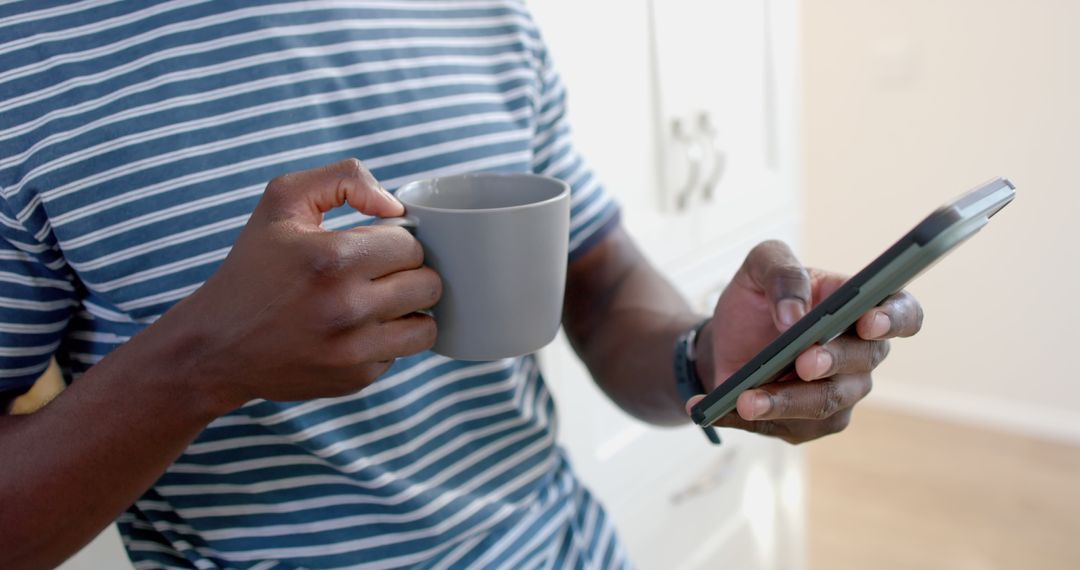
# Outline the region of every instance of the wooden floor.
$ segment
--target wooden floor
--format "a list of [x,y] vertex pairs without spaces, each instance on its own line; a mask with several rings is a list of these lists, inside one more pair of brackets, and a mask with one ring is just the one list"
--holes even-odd
[[866,406],[856,411],[852,427],[841,435],[806,446],[809,468],[808,525],[811,570],[1080,570],[1080,448],[911,416]]

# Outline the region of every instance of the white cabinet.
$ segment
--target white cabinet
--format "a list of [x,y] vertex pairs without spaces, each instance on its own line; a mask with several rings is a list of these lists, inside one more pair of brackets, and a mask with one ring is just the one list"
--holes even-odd
[[[569,112],[578,148],[623,204],[627,224],[652,260],[664,269],[674,270],[696,257],[703,248],[726,244],[729,234],[797,209],[796,178],[795,83],[796,3],[792,0],[627,0],[566,3],[558,0],[529,0],[530,5],[569,91]],[[700,160],[696,181],[683,210],[677,209],[675,195],[687,182],[686,172],[695,156]],[[701,132],[701,116],[707,116],[712,135]],[[711,177],[717,181],[706,200],[704,185]],[[683,124],[681,138],[692,139],[689,144],[680,142],[674,124]],[[722,156],[722,168],[716,168],[716,155]]]
[[661,148],[659,185],[662,207],[666,210],[690,210],[735,219],[736,212],[718,206],[739,197],[759,194],[766,164],[766,134],[766,118],[765,27],[765,9],[761,0],[735,0],[704,2],[696,0],[666,0],[651,3],[655,114],[658,121]]
[[[741,432],[723,431],[724,444],[718,448],[711,446],[697,428],[660,429],[643,424],[620,411],[597,388],[562,336],[542,353],[541,364],[559,409],[560,439],[581,477],[607,506],[636,566],[642,570],[699,569],[722,567],[745,569],[800,569],[802,553],[801,518],[801,461],[799,451],[781,442]],[[673,278],[701,311],[713,303],[724,282],[718,276],[734,273],[746,252],[765,236],[793,240],[794,219],[786,218],[761,227],[759,235],[749,233],[716,255],[704,257]],[[732,560],[751,561],[731,566]]]
[[[795,245],[798,236],[795,25],[797,4],[792,0],[632,0],[565,3],[558,0],[530,0],[530,5],[569,91],[569,114],[578,148],[623,206],[625,223],[649,257],[703,313],[708,312],[718,293],[754,243],[777,237]],[[542,353],[542,365],[560,410],[560,437],[581,476],[607,505],[636,565],[644,570],[686,568],[793,569],[802,568],[801,458],[797,450],[780,442],[744,433],[724,432],[724,446],[713,449],[696,428],[656,429],[623,414],[601,394],[562,337]],[[681,208],[675,198],[691,177],[695,185]]]

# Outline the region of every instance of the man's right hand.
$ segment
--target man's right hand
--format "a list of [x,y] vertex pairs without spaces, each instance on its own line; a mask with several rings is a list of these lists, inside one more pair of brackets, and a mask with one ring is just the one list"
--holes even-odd
[[182,346],[193,386],[216,398],[226,411],[255,398],[286,401],[345,395],[363,389],[389,368],[395,358],[428,349],[434,344],[436,329],[433,318],[416,312],[433,306],[442,294],[439,276],[424,265],[421,244],[402,228],[376,226],[329,232],[320,226],[325,212],[346,203],[365,214],[387,217],[403,215],[403,206],[382,188],[360,161],[351,159],[316,169],[282,176],[272,180],[223,265],[200,289],[170,310],[146,332],[163,334]]

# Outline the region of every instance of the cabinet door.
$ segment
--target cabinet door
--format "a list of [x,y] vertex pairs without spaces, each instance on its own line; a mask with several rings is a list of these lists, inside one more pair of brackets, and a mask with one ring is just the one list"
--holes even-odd
[[568,91],[568,114],[576,147],[623,207],[624,223],[653,262],[665,269],[674,268],[694,244],[694,236],[686,215],[678,215],[661,207],[658,164],[659,134],[657,130],[651,23],[652,15],[648,0],[568,2],[564,0],[531,0],[529,4]]
[[[567,3],[556,0],[533,0],[529,3],[569,91],[569,115],[578,148],[623,206],[625,223],[652,262],[664,270],[674,270],[692,260],[700,247],[724,242],[732,234],[795,204],[793,90],[795,17],[793,0],[629,0]],[[673,196],[687,180],[690,154],[701,159],[693,192],[683,209],[676,209]],[[673,127],[678,121],[693,143],[679,142]],[[707,116],[713,136],[698,133],[702,115]],[[708,179],[716,179],[707,200],[701,187]]]
[[[790,204],[794,198],[792,185],[773,175],[787,165],[781,163],[779,119],[780,107],[791,103],[792,98],[778,93],[778,77],[791,73],[794,61],[773,42],[774,37],[795,33],[786,26],[791,20],[776,17],[775,11],[793,10],[792,3],[784,0],[659,0],[652,2],[658,114],[661,147],[659,151],[663,200],[667,208],[683,209],[690,218],[696,242],[712,242]],[[697,171],[693,186],[687,186],[688,171]]]

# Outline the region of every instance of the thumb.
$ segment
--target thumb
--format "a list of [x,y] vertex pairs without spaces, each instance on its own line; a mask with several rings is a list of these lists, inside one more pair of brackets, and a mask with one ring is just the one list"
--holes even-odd
[[768,300],[775,325],[778,331],[787,330],[807,312],[811,296],[811,281],[809,273],[798,260],[787,244],[781,241],[771,240],[762,243],[755,247],[746,258],[743,269],[758,290],[763,292]]
[[346,204],[367,215],[386,217],[402,216],[405,210],[400,202],[381,186],[371,173],[359,160],[352,158],[318,168],[284,175],[273,179],[267,187],[260,205],[274,218],[288,218],[316,226],[321,224],[324,212]]

